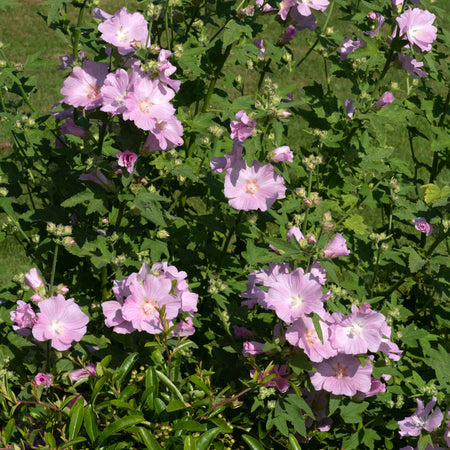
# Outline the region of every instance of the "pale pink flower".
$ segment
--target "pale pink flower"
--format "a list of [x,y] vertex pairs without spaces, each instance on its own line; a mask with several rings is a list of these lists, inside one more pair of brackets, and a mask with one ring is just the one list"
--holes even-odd
[[93,61],[84,61],[83,67],[74,67],[73,70],[63,83],[63,87],[60,92],[64,97],[63,101],[67,104],[76,107],[83,107],[87,109],[91,109],[99,107],[102,103],[101,88],[108,72],[108,63],[97,62]]
[[420,78],[424,77],[428,75],[428,73],[419,68],[424,66],[424,62],[419,62],[415,59],[411,58],[410,56],[406,55],[401,52],[397,54],[397,58],[404,69],[415,78]]
[[37,303],[41,301],[42,299],[41,295],[37,293],[33,294],[30,298],[33,302]]
[[260,343],[255,341],[247,341],[243,343],[243,356],[245,357],[254,356],[258,354],[264,353],[264,343]]
[[250,168],[243,160],[239,168],[232,168],[228,170],[225,177],[224,190],[225,197],[229,198],[229,203],[234,209],[247,211],[258,210],[265,211],[272,206],[277,199],[285,198],[285,192],[284,179],[276,173],[272,165],[263,165],[258,161],[255,160]]
[[315,362],[319,362],[337,355],[338,352],[332,347],[329,341],[329,327],[327,322],[320,320],[320,326],[322,334],[322,343],[319,337],[314,326],[313,320],[307,316],[303,316],[296,320],[286,332],[286,340],[292,345],[302,348],[311,361]]
[[69,118],[61,125],[61,129],[60,130],[62,135],[71,135],[83,138],[87,136],[88,135],[88,131],[84,128],[76,124],[73,119]]
[[37,319],[32,330],[33,336],[36,340],[41,341],[51,340],[51,346],[58,350],[63,351],[69,349],[74,341],[78,342],[85,334],[87,330],[86,326],[89,321],[88,316],[82,312],[79,306],[75,303],[73,298],[66,300],[61,294],[44,300],[39,303],[40,312],[37,315]]
[[346,244],[346,240],[341,233],[336,233],[335,237],[330,241],[328,243],[323,252],[326,258],[334,258],[342,256],[346,256],[350,254],[350,250],[348,249]]
[[24,278],[25,280],[25,284],[35,290],[44,285],[44,284],[36,268],[32,268],[29,272],[25,274]]
[[36,319],[36,315],[34,311],[30,305],[18,299],[16,309],[10,312],[10,319],[18,325],[13,325],[13,329],[21,336],[25,337],[29,335]]
[[135,42],[140,42],[144,46],[146,45],[148,34],[148,24],[143,15],[139,13],[129,13],[125,6],[123,8],[107,19],[98,26],[98,30],[102,33],[100,38],[116,47],[122,56],[134,51],[133,46]]
[[166,84],[170,87],[177,93],[181,85],[181,80],[174,80],[169,77],[177,70],[176,66],[172,65],[167,59],[173,54],[169,50],[161,49],[161,50],[158,56],[158,73],[159,79],[162,83]]
[[110,113],[114,115],[121,114],[126,110],[124,99],[132,87],[136,76],[135,72],[128,73],[123,69],[119,68],[114,72],[107,75],[102,87],[101,86],[102,102],[101,110]]
[[96,364],[92,363],[88,363],[85,368],[82,368],[68,373],[71,380],[75,382],[80,380],[84,378],[93,377],[91,378],[95,377],[96,373]]
[[293,236],[295,237],[297,241],[304,240],[305,238],[298,226],[292,226],[288,231],[286,235],[287,240],[290,242]]
[[297,9],[298,13],[304,16],[308,16],[312,14],[311,9],[317,10],[323,12],[328,8],[329,2],[328,0],[303,0],[298,2],[297,3]]
[[396,20],[398,24],[400,36],[406,34],[406,36],[411,45],[416,45],[423,51],[427,51],[431,50],[431,44],[435,41],[437,33],[437,28],[432,25],[435,19],[435,15],[426,10],[422,10],[418,8],[413,9],[409,8],[405,11]]
[[[447,425],[444,431],[444,439],[448,447],[450,448],[450,420],[449,422],[448,420]],[[448,416],[450,416],[450,409],[448,412]]]
[[357,392],[357,398],[362,400],[362,399],[370,397],[386,391],[386,385],[379,380],[379,379],[372,377],[371,380],[371,385],[370,390],[366,393]]
[[394,101],[394,97],[392,93],[388,91],[384,93],[383,93],[379,100],[373,104],[375,109],[379,109],[384,107],[390,104]]
[[428,236],[434,232],[434,227],[427,222],[425,218],[421,217],[419,217],[412,220],[415,226],[416,230],[420,231],[426,235],[427,236]]
[[262,12],[269,12],[276,11],[276,8],[273,7],[268,3],[264,0],[256,0],[256,6],[261,9],[262,9]]
[[270,157],[272,161],[276,162],[280,162],[284,161],[293,162],[293,153],[289,147],[287,146],[283,146],[276,148],[270,153]]
[[157,151],[166,151],[181,146],[184,142],[181,136],[182,136],[184,131],[181,123],[174,115],[165,120],[160,119],[156,121],[155,125],[148,137],[143,147],[150,153]]
[[365,41],[360,37],[357,38],[357,40],[354,40],[350,37],[346,37],[342,42],[340,50],[340,60],[342,61],[347,59],[348,55],[355,51],[355,50],[359,48],[364,47],[367,45]]
[[92,13],[93,17],[99,20],[101,20],[103,21],[113,17],[112,15],[104,11],[99,8],[94,8],[92,11]]
[[[320,262],[317,262],[312,265],[310,272],[312,276],[316,278],[319,283],[323,286],[325,285],[326,281],[326,273],[325,269],[321,266]],[[322,301],[324,301],[323,298],[322,296]]]
[[235,118],[236,120],[231,122],[230,126],[231,130],[231,139],[237,139],[241,142],[243,142],[254,133],[255,128],[257,124],[255,120],[251,119],[246,113],[244,109],[235,114]]
[[369,392],[371,385],[371,376],[373,364],[369,361],[366,361],[364,367],[360,363],[358,359],[353,356],[340,354],[334,357],[312,365],[317,369],[317,372],[311,374],[311,382],[316,390],[323,389],[335,395],[341,395],[354,396],[358,391],[365,393]]
[[146,331],[151,334],[158,334],[162,332],[164,327],[160,313],[163,307],[165,307],[165,320],[169,321],[175,318],[180,310],[182,301],[170,293],[172,286],[171,280],[165,277],[159,277],[149,274],[145,278],[142,284],[134,282],[129,285],[131,295],[126,299],[122,308],[122,315],[124,319],[132,323],[135,328],[140,331]]
[[35,376],[35,382],[37,386],[39,386],[43,384],[45,388],[46,388],[50,387],[52,380],[52,375],[49,374],[39,373]]
[[443,414],[439,408],[436,408],[433,413],[429,414],[436,403],[436,397],[433,395],[431,401],[424,407],[423,401],[417,398],[417,410],[410,416],[398,422],[400,430],[399,433],[401,437],[408,436],[419,436],[423,428],[424,429],[429,432],[430,432],[439,427],[443,419]]
[[175,94],[173,90],[164,86],[157,80],[151,80],[144,78],[138,78],[134,84],[133,89],[124,99],[126,110],[123,114],[124,120],[133,120],[137,127],[146,130],[154,131],[157,127],[158,120],[168,120],[174,115],[175,111],[174,107],[169,103]]
[[275,311],[278,317],[286,323],[290,324],[299,318],[313,312],[320,314],[324,313],[323,304],[321,300],[322,294],[321,285],[316,278],[309,273],[304,273],[303,269],[298,268],[288,274],[280,274],[275,282],[271,283],[266,300],[267,308]]
[[134,171],[134,166],[138,158],[137,154],[134,153],[129,151],[124,151],[126,152],[118,152],[117,151],[116,156],[118,159],[118,164],[120,167],[124,167],[130,174]]

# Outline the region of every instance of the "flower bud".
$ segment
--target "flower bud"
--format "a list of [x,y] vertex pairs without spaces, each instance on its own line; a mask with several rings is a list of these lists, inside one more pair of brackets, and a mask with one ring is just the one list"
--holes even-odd
[[163,229],[164,230],[159,230],[156,235],[158,239],[165,239],[169,237],[170,237],[170,235],[167,231]]
[[7,197],[8,193],[8,189],[5,187],[0,187],[0,197]]

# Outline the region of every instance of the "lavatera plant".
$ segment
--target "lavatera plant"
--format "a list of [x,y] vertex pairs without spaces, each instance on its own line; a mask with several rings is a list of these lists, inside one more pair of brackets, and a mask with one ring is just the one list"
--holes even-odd
[[[5,448],[156,449],[434,449],[450,447],[450,344],[448,108],[450,103],[445,2],[382,0],[371,2],[332,0],[237,1],[181,0],[120,2],[48,0],[46,24],[66,40],[69,53],[60,57],[65,79],[54,79],[59,97],[53,107],[37,105],[41,80],[30,77],[39,55],[29,55],[23,67],[11,60],[8,42],[0,47],[0,120],[6,135],[0,155],[0,252],[9,245],[25,261],[18,271],[11,262],[1,292],[0,440]],[[14,2],[0,3],[5,15],[14,14]]]

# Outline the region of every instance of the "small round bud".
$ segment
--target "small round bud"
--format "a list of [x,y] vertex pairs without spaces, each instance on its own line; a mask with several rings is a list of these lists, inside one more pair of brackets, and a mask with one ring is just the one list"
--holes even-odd
[[8,189],[5,187],[0,187],[0,197],[7,197],[8,193]]

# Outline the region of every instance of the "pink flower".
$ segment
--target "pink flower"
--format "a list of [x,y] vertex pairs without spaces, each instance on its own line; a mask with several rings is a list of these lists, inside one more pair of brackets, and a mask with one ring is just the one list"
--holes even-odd
[[297,226],[294,226],[290,228],[286,235],[287,240],[290,242],[293,236],[295,237],[297,241],[299,241],[305,238],[301,231]]
[[300,14],[304,16],[308,16],[312,14],[311,9],[317,10],[323,12],[328,8],[329,2],[328,0],[304,0],[300,2],[297,2],[297,10]]
[[388,91],[384,93],[383,93],[379,100],[373,104],[376,109],[378,109],[382,108],[390,104],[394,101],[394,97],[392,93]]
[[424,407],[423,401],[419,399],[416,399],[417,403],[417,410],[410,416],[398,422],[400,430],[399,433],[401,437],[408,436],[419,436],[423,428],[424,429],[430,432],[439,427],[443,419],[443,415],[440,409],[436,408],[434,412],[430,415],[431,409],[436,405],[436,397],[433,395],[431,401]]
[[319,362],[337,355],[338,352],[332,347],[329,341],[329,327],[327,323],[322,320],[319,322],[322,333],[322,343],[315,329],[314,324],[311,318],[304,316],[296,320],[286,332],[286,339],[291,345],[301,347],[312,362]]
[[419,217],[412,220],[415,225],[416,230],[420,231],[426,235],[427,236],[428,236],[434,232],[434,227],[427,222],[425,218],[421,217]]
[[[269,387],[275,387],[279,392],[284,393],[288,391],[289,387],[288,375],[287,368],[286,364],[280,366],[276,363],[270,371],[262,373],[258,373],[257,380],[260,381],[264,378],[275,373],[276,377],[264,383],[264,386]],[[255,369],[250,372],[250,377],[251,375],[252,379],[255,373]]]
[[362,400],[362,399],[370,397],[386,391],[386,385],[379,380],[379,379],[372,377],[371,380],[371,385],[370,390],[366,393],[357,392],[357,397]]
[[384,24],[385,23],[385,19],[383,15],[379,13],[372,13],[374,12],[370,13],[374,15],[370,16],[367,17],[371,19],[372,20],[377,20],[377,26],[374,30],[368,31],[364,31],[363,33],[369,37],[373,37],[379,34],[381,28]]
[[264,44],[262,39],[256,39],[254,40],[254,44],[260,51],[260,56],[264,58],[265,50]]
[[254,130],[257,124],[255,120],[251,120],[246,114],[245,110],[240,110],[235,116],[236,120],[231,122],[230,126],[231,130],[231,134],[230,136],[232,140],[237,139],[241,142],[243,142],[254,133]]
[[363,393],[369,392],[371,385],[372,362],[366,360],[364,368],[360,363],[358,359],[353,356],[340,354],[332,358],[313,364],[317,371],[311,375],[311,382],[316,390],[323,389],[335,395],[342,395],[353,396],[359,391]]
[[83,398],[84,404],[84,406],[88,406],[86,405],[88,404],[84,398],[81,394],[78,394],[68,402],[66,406],[70,409],[71,409],[80,398]]
[[84,61],[83,68],[79,67],[75,67],[68,77],[64,80],[63,87],[60,92],[64,97],[63,101],[67,104],[76,107],[83,107],[87,109],[91,109],[99,107],[102,103],[101,88],[108,72],[108,64],[94,61]]
[[275,162],[279,162],[284,161],[293,162],[293,153],[289,147],[287,146],[280,146],[282,147],[275,148],[270,154],[270,158]]
[[39,373],[35,376],[35,382],[37,386],[41,386],[39,385],[43,384],[45,388],[51,387],[50,386],[52,381],[52,375],[49,374]]
[[94,8],[92,11],[92,13],[93,17],[99,20],[101,20],[103,21],[113,17],[112,15],[104,11],[99,8]]
[[346,101],[345,99],[345,104],[346,114],[348,118],[352,119],[356,109],[354,106],[354,100],[352,99],[347,99]]
[[180,121],[174,116],[172,116],[165,120],[157,120],[154,127],[148,137],[144,145],[145,149],[151,153],[157,151],[164,151],[181,146],[184,142],[181,136],[183,135],[183,127]]
[[172,286],[171,280],[165,277],[160,277],[149,274],[147,274],[142,284],[137,282],[132,282],[129,286],[131,294],[125,301],[121,311],[124,319],[132,323],[133,327],[140,331],[145,331],[151,334],[158,334],[162,332],[164,327],[160,313],[161,309],[165,306],[165,320],[170,321],[176,317],[181,308],[181,300],[170,293]]
[[117,151],[116,156],[118,159],[118,165],[127,169],[128,173],[132,173],[134,169],[134,165],[137,160],[138,156],[134,153],[129,151],[124,151],[126,152],[118,152]]
[[113,115],[122,114],[126,109],[124,102],[124,99],[132,87],[136,77],[135,72],[129,73],[120,68],[114,72],[107,75],[101,88],[102,100],[102,105],[101,110],[103,111],[112,113]]
[[346,37],[342,42],[340,50],[340,60],[342,61],[347,59],[348,55],[355,51],[355,50],[359,48],[364,47],[367,45],[365,41],[360,37],[356,38],[358,39],[353,41],[351,37]]
[[242,159],[241,160],[242,155],[243,145],[237,140],[233,140],[233,147],[231,153],[222,157],[213,157],[213,158],[210,164],[210,168],[216,173],[221,173],[229,169],[237,166],[241,163]]
[[323,304],[321,300],[322,294],[321,285],[316,278],[309,273],[304,273],[303,269],[299,268],[288,274],[280,274],[275,281],[271,283],[266,300],[267,309],[275,310],[278,317],[286,323],[289,324],[311,312],[315,312],[319,314],[324,313]]
[[101,38],[105,41],[115,46],[122,56],[134,51],[133,46],[134,42],[141,42],[142,46],[146,45],[148,34],[148,24],[143,15],[139,13],[129,13],[125,7],[123,8],[107,19],[97,27],[101,34]]
[[244,327],[240,327],[235,325],[233,328],[234,330],[234,334],[237,339],[246,339],[251,337],[255,334],[253,332]]
[[336,233],[335,237],[328,243],[324,250],[324,256],[327,258],[334,258],[342,256],[346,256],[350,254],[350,250],[346,247],[346,240],[341,233]]
[[346,316],[341,313],[334,313],[332,317],[335,323],[331,326],[331,336],[330,341],[332,346],[341,353],[357,355],[358,354],[364,354],[368,351],[374,352],[378,352],[382,339],[383,328],[387,326],[383,314],[371,310],[369,304],[363,303],[360,309],[355,305],[352,305],[352,315]]
[[29,335],[36,319],[36,315],[31,306],[28,304],[18,299],[16,309],[10,312],[10,319],[18,325],[13,325],[13,329],[21,336],[25,337]]
[[44,285],[44,284],[36,268],[32,268],[26,275],[25,273],[25,284],[35,290]]
[[82,368],[68,373],[71,380],[75,382],[88,377],[95,377],[96,373],[96,364],[92,363],[88,363],[85,368]]
[[428,75],[428,73],[419,68],[424,66],[424,62],[419,62],[415,59],[411,58],[410,56],[406,55],[402,53],[397,54],[398,59],[403,68],[410,74],[415,78],[421,78]]
[[409,8],[405,11],[396,20],[398,24],[400,36],[406,34],[406,36],[411,45],[416,45],[423,51],[427,51],[431,50],[431,45],[436,38],[437,32],[437,28],[432,25],[435,19],[435,15],[426,10],[422,10],[418,8],[413,9]]
[[297,32],[294,26],[290,24],[282,35],[280,39],[282,43],[286,43],[292,40],[296,37],[297,33]]
[[224,190],[225,197],[230,198],[229,203],[234,209],[247,211],[260,209],[261,211],[265,211],[272,206],[277,199],[285,198],[285,190],[284,181],[282,177],[278,175],[270,164],[264,165],[255,160],[250,168],[243,160],[241,167],[229,169],[225,177]]
[[255,341],[245,341],[243,345],[243,356],[245,357],[254,356],[258,354],[264,353],[264,343],[260,343]]
[[192,318],[188,316],[184,319],[180,321],[172,331],[172,335],[180,337],[193,335],[195,333],[195,329]]
[[66,300],[61,294],[44,300],[39,303],[40,312],[38,313],[36,322],[32,330],[33,336],[36,340],[41,341],[51,340],[51,344],[56,350],[63,351],[69,349],[73,341],[79,342],[85,334],[87,330],[86,326],[89,321],[88,316],[82,312],[79,306],[75,303],[73,298]]
[[173,90],[164,86],[157,80],[152,81],[146,78],[138,78],[134,84],[133,89],[124,99],[126,110],[123,114],[124,120],[133,120],[137,127],[145,130],[156,131],[158,120],[168,120],[174,115],[175,111],[174,107],[169,103],[175,94]]

